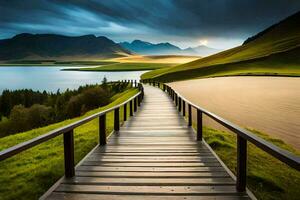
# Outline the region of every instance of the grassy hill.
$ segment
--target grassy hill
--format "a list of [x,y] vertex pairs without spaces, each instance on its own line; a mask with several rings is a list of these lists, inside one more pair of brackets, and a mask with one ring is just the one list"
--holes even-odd
[[203,77],[231,75],[279,75],[300,76],[300,61],[299,57],[300,49],[300,12],[299,12],[291,16],[250,38],[242,45],[222,52],[217,54],[184,64],[156,70],[143,74],[142,78],[145,79],[153,78],[163,81],[169,81]]

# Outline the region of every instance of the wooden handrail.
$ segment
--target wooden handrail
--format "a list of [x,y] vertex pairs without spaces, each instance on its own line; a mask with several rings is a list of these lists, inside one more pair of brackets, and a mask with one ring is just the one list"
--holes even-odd
[[[144,80],[143,83],[148,83],[159,87],[169,94],[171,98],[178,107],[179,113],[181,110],[181,101],[188,106],[188,126],[192,126],[191,107],[195,108],[197,111],[197,140],[202,140],[202,112],[208,116],[215,121],[237,134],[237,182],[236,184],[237,190],[243,192],[246,188],[246,177],[247,145],[247,140],[253,144],[264,151],[268,153],[279,160],[300,172],[300,157],[291,153],[288,151],[278,147],[271,143],[255,135],[249,131],[209,111],[193,103],[187,99],[182,95],[171,87],[163,83],[156,82],[152,81]],[[162,83],[162,88],[160,86]],[[180,103],[177,102],[180,101]]]
[[[140,83],[133,82],[132,80],[130,81],[124,81],[131,84],[131,86],[135,83],[135,87],[139,88],[139,92],[124,102],[121,103],[113,107],[100,112],[96,113],[85,118],[65,126],[54,130],[42,135],[22,143],[16,145],[4,150],[0,151],[0,161],[2,161],[15,155],[28,149],[47,141],[62,134],[64,134],[64,139],[66,140],[70,140],[72,144],[73,136],[73,130],[78,127],[98,117],[101,118],[102,116],[101,122],[102,126],[105,121],[103,121],[103,119],[107,113],[111,112],[112,111],[119,110],[121,106],[125,105],[129,103],[132,103],[132,101],[141,101],[143,98],[143,87]],[[65,162],[67,157],[73,156],[74,152],[72,152],[70,156],[69,154],[71,152],[65,151],[65,155],[68,154],[69,156],[65,156]],[[105,130],[104,132],[103,129],[100,129],[100,138],[106,137],[101,134],[105,134]],[[67,145],[71,150],[73,149],[68,146],[70,146],[70,142],[66,142],[65,145],[65,150]],[[119,124],[119,114],[117,120]],[[105,144],[105,142],[104,142],[100,144]],[[115,128],[119,126],[115,125],[116,127]],[[67,174],[67,169],[66,172]]]

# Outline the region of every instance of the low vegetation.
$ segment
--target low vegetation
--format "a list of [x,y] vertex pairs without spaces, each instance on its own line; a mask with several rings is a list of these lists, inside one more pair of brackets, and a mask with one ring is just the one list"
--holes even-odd
[[116,63],[118,64],[114,64],[96,67],[86,68],[63,69],[66,70],[70,70],[75,71],[73,70],[80,71],[136,71],[149,70],[158,69],[171,66],[175,64],[163,63]]
[[[247,185],[249,188],[255,195],[258,199],[269,200],[279,200],[284,199],[295,200],[299,198],[300,194],[299,188],[300,182],[300,173],[256,147],[256,146],[248,142],[247,179]],[[211,128],[205,127],[203,136],[206,141],[214,150],[221,159],[232,172],[236,173],[236,134],[228,132],[216,130]],[[274,144],[295,154],[300,155],[297,151],[290,146],[286,144],[281,140],[272,138],[265,134],[254,130],[249,130],[262,138]]]
[[[37,199],[53,185],[64,173],[63,146],[63,139],[61,135],[51,140],[19,154],[0,163],[0,200],[23,199]],[[31,139],[55,129],[66,125],[103,110],[107,109],[125,101],[133,95],[137,93],[137,89],[129,89],[112,97],[113,102],[105,106],[88,112],[83,116],[67,120],[54,124],[40,128],[25,132],[0,138],[0,151],[20,143]],[[75,154],[75,159],[77,164],[99,141],[98,134],[98,118],[88,123],[79,127],[74,130]],[[107,135],[113,130],[113,112],[107,113]],[[123,110],[123,106],[120,110],[122,116]],[[129,111],[127,113],[129,116]]]
[[77,90],[68,90],[64,92],[57,91],[56,93],[39,92],[26,89],[13,91],[8,90],[4,90],[0,98],[0,115],[7,117],[2,121],[0,123],[0,137],[2,137],[19,132],[26,131],[35,128],[58,122],[69,118],[73,118],[82,115],[88,111],[108,104],[113,96],[118,93],[124,91],[128,87],[128,83],[114,83],[108,84],[104,78],[102,85],[88,85],[79,87]]

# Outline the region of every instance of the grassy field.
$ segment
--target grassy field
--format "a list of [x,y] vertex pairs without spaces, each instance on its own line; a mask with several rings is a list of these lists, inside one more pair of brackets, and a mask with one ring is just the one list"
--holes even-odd
[[[267,200],[280,200],[285,199],[294,200],[298,199],[300,193],[298,186],[300,183],[300,172],[295,170],[261,150],[249,142],[247,144],[248,149],[247,156],[247,186],[255,195],[258,199]],[[203,126],[203,136],[205,140],[220,158],[233,173],[236,174],[236,134],[228,131],[222,131]],[[273,138],[264,133],[252,129],[248,129],[249,131],[283,149],[290,151],[296,155],[300,155],[300,152],[295,149],[281,140]],[[196,130],[196,123],[192,125]]]
[[172,66],[175,64],[163,63],[119,63],[115,64],[112,64],[103,66],[87,68],[80,68],[68,69],[63,69],[65,70],[72,71],[76,70],[74,71],[136,71],[149,70],[158,69],[166,67]]
[[169,81],[203,77],[210,77],[228,75],[241,75],[245,74],[252,75],[284,75],[299,76],[300,61],[299,57],[300,49],[300,27],[296,25],[300,23],[300,12],[295,15],[281,22],[258,37],[247,43],[237,47],[221,52],[217,54],[193,61],[188,63],[166,68],[156,70],[146,73],[141,77],[144,79],[156,79],[162,81]]
[[[285,199],[294,200],[299,199],[300,193],[299,187],[300,183],[300,173],[264,152],[252,144],[248,142],[247,179],[247,186],[255,195],[258,199],[267,200],[279,200]],[[232,172],[236,173],[236,137],[234,133],[226,132],[204,127],[203,135],[205,140],[214,150],[221,159]],[[279,139],[274,139],[265,134],[254,130],[250,130],[255,134],[264,139],[274,144],[295,154],[300,155],[297,151]]]
[[[0,200],[25,199],[37,199],[55,183],[64,173],[63,144],[63,136],[59,136],[51,140],[19,154],[0,163]],[[20,143],[31,139],[55,129],[76,121],[87,116],[116,105],[124,101],[133,95],[137,93],[137,89],[131,89],[113,97],[113,102],[106,106],[91,111],[80,117],[68,120],[22,133],[5,137],[0,139],[0,150],[2,150]],[[88,123],[79,127],[74,130],[75,156],[76,164],[98,143],[98,118]],[[107,134],[111,132],[113,128],[113,112],[110,112],[107,116]],[[123,106],[120,110],[120,116],[123,116]]]

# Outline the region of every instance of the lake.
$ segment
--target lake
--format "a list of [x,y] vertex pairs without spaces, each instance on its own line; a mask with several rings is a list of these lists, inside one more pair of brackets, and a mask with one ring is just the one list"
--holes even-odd
[[[300,78],[282,77],[224,77],[222,78],[217,78],[199,79],[177,82],[169,84],[173,87],[188,99],[194,103],[203,107],[210,111],[243,127],[249,127],[267,133],[273,137],[281,139],[299,150],[300,149]],[[215,128],[222,128],[209,120],[205,119],[204,123]]]
[[78,88],[80,85],[100,83],[105,76],[109,81],[114,81],[127,79],[135,79],[139,80],[140,75],[147,71],[139,71],[117,72],[91,72],[69,71],[61,71],[61,69],[69,67],[61,66],[36,66],[38,67],[32,66],[10,66],[8,67],[0,67],[0,95],[4,89],[12,89],[10,90],[29,88],[27,89],[39,90],[43,91],[43,90],[55,92],[59,89],[62,91],[66,90],[67,88],[72,89]]

